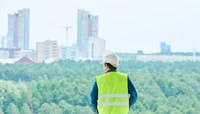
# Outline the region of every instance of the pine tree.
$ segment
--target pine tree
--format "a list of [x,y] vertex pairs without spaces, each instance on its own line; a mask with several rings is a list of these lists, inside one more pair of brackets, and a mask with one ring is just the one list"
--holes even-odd
[[14,103],[10,103],[8,107],[7,108],[7,114],[20,114],[18,109],[16,105]]
[[28,105],[26,104],[28,103],[24,103],[22,107],[21,114],[32,114],[32,113]]

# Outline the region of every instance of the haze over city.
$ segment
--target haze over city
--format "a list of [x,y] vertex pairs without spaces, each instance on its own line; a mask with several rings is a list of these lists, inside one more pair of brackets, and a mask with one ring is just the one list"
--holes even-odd
[[142,50],[145,52],[159,52],[160,48],[159,47],[161,41],[164,41],[171,45],[171,49],[174,53],[175,51],[184,52],[192,51],[195,49],[200,52],[199,37],[200,39],[200,6],[200,2],[197,0],[175,0],[177,1],[171,0],[166,1],[154,0],[142,0],[138,1],[134,0],[100,0],[62,0],[58,1],[54,0],[42,0],[44,1],[36,0],[0,0],[0,35],[2,36],[7,34],[8,18],[8,13],[13,14],[19,9],[26,8],[30,8],[30,48],[35,49],[36,42],[47,40],[58,40],[58,43],[61,44],[65,41],[66,34],[64,29],[60,28],[63,26],[71,26],[69,33],[70,44],[76,43],[77,37],[77,9],[84,9],[90,12],[91,14],[99,16],[99,37],[106,40],[106,49],[111,51],[118,52],[137,52],[137,50]]

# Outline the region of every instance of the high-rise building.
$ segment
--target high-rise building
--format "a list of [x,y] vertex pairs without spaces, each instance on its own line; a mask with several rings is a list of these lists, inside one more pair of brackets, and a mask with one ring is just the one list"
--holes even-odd
[[77,44],[80,54],[81,52],[83,57],[87,57],[88,53],[88,41],[89,37],[98,37],[98,16],[94,16],[92,15],[87,11],[80,9],[78,11],[78,17],[77,21],[78,19],[77,30],[78,28],[77,33]]
[[29,9],[21,9],[23,10],[19,10],[18,13],[13,14],[9,14],[8,17],[8,43],[7,41],[8,45],[8,48],[20,48],[22,50],[28,50],[29,48]]
[[160,52],[163,53],[170,53],[171,51],[171,46],[169,45],[165,42],[161,42],[160,45]]
[[48,40],[44,42],[37,42],[36,46],[36,50],[37,62],[44,62],[45,60],[52,59],[57,60],[58,58],[58,45],[57,41],[52,41]]
[[87,56],[91,59],[101,59],[105,53],[106,51],[105,46],[105,42],[106,44],[105,40],[99,38],[95,38],[91,37],[89,38],[88,49],[89,53],[87,54],[90,56]]
[[15,33],[17,32],[13,32],[18,30],[15,30],[14,25],[15,24],[16,24],[14,20],[15,20],[14,17],[15,19],[15,14],[13,15],[9,14],[8,17],[8,43],[7,41],[8,45],[7,43],[8,48],[14,48],[15,47],[14,43],[15,45],[14,40],[15,39],[17,38],[14,38],[14,33]]

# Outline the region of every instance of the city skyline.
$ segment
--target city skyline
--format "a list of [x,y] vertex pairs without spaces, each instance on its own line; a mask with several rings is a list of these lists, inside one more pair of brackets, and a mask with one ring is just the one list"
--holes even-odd
[[[194,49],[200,52],[200,47],[198,42],[198,38],[200,37],[199,29],[200,24],[199,20],[200,8],[199,9],[200,2],[196,0],[189,1],[183,0],[179,0],[175,1],[171,0],[167,1],[161,1],[155,0],[149,1],[145,0],[141,1],[122,0],[116,1],[104,1],[106,0],[99,1],[95,0],[93,1],[87,0],[81,1],[77,0],[71,1],[72,0],[64,1],[41,1],[37,0],[33,1],[26,1],[18,0],[14,1],[10,0],[0,0],[0,35],[7,35],[7,16],[9,13],[13,13],[20,9],[25,8],[30,8],[30,47],[36,50],[35,46],[36,42],[47,40],[58,40],[58,43],[61,44],[65,41],[65,30],[58,28],[61,26],[69,26],[73,27],[69,31],[69,38],[71,43],[75,43],[77,38],[77,21],[76,21],[78,9],[84,9],[100,17],[99,22],[99,37],[100,37],[106,40],[107,50],[118,52],[137,52],[137,50],[142,50],[146,53],[151,52],[160,52],[159,43],[163,41],[171,45],[171,51],[174,52],[179,51],[190,52]],[[56,8],[52,8],[55,4]]]

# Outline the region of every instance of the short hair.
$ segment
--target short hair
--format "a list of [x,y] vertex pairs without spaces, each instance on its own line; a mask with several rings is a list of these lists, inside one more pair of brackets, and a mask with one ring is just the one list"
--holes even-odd
[[118,67],[115,67],[109,63],[104,63],[104,65],[107,65],[110,70],[115,70],[116,72],[117,68]]

